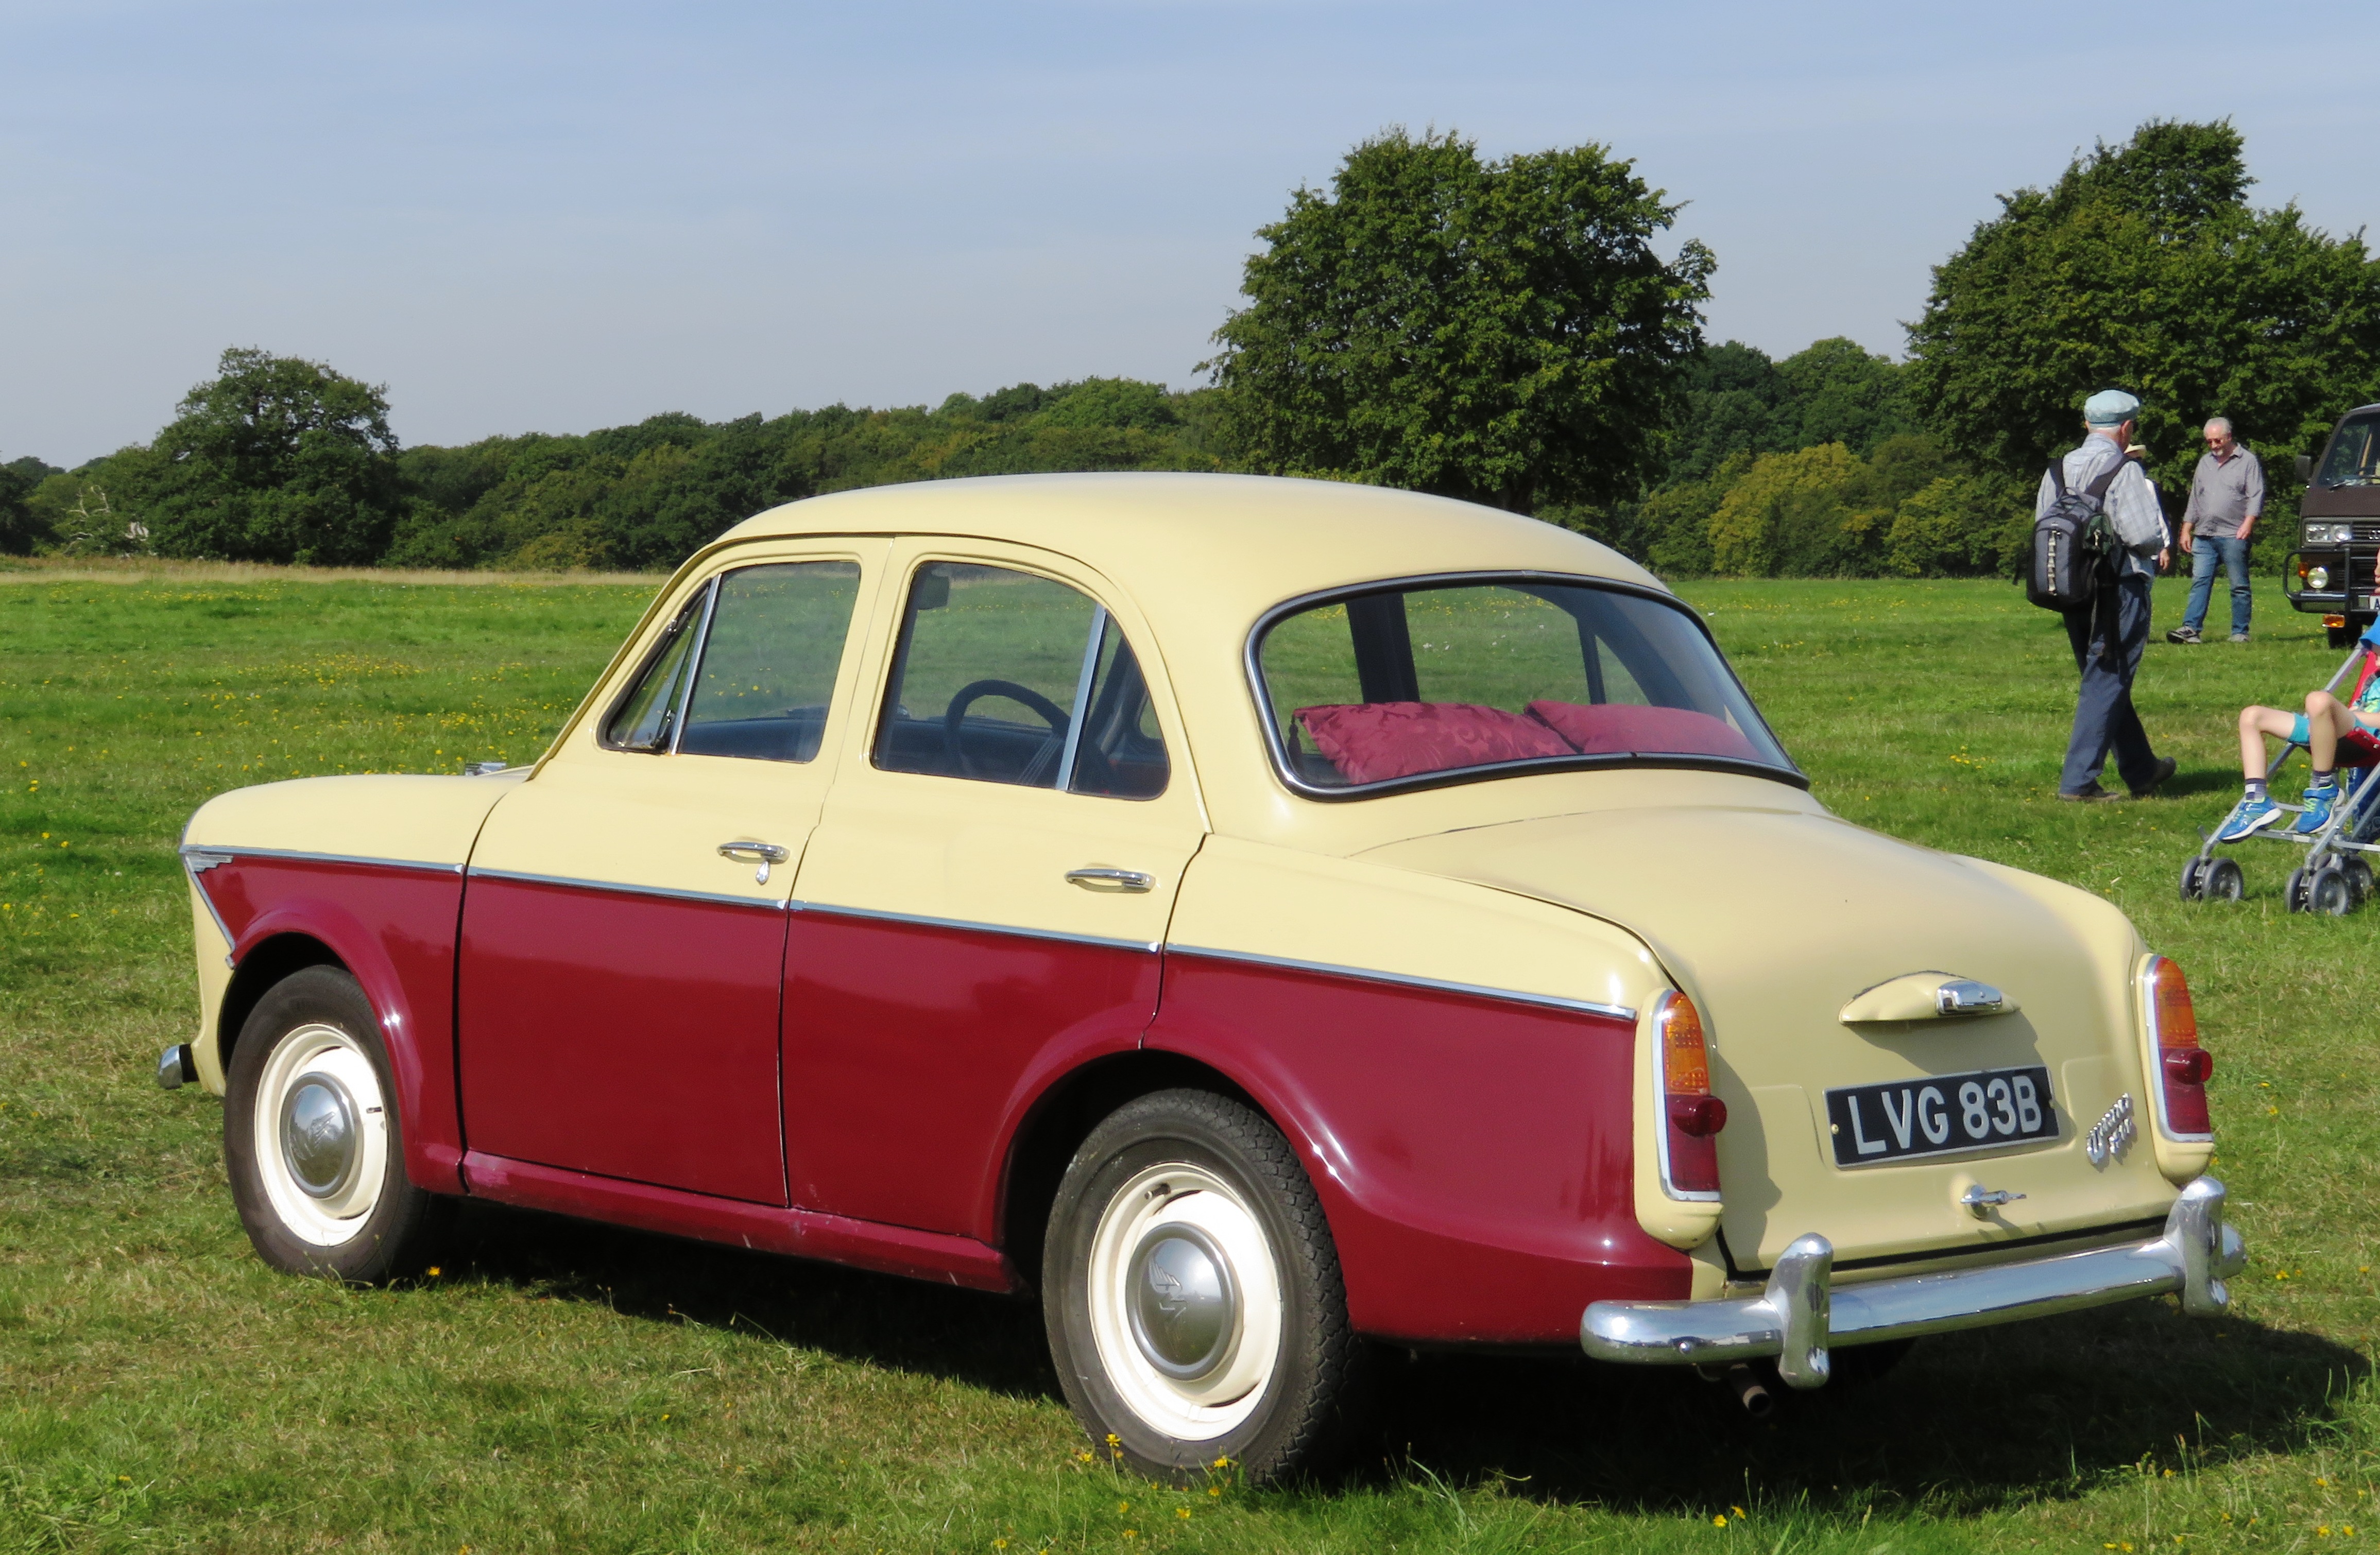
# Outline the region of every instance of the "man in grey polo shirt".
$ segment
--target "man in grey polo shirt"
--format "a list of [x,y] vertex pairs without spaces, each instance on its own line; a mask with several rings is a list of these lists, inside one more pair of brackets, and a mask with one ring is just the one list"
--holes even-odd
[[[2129,453],[2140,402],[2128,392],[2107,389],[2091,396],[2083,405],[2087,435],[2081,446],[2063,456],[2059,474],[2068,491],[2080,491],[2114,468],[2102,508],[2117,540],[2114,579],[2100,585],[2093,603],[2063,613],[2081,679],[2078,705],[2058,793],[2061,801],[2102,801],[2121,798],[2097,781],[2112,749],[2119,774],[2132,798],[2145,798],[2176,769],[2174,759],[2156,757],[2131,700],[2131,689],[2150,633],[2151,579],[2165,561],[2169,534],[2155,489]],[[2058,481],[2046,473],[2037,494],[2036,519],[2058,500]]]
[[2206,451],[2197,465],[2180,535],[2180,549],[2193,556],[2192,579],[2183,622],[2168,633],[2168,642],[2187,645],[2200,644],[2218,561],[2229,578],[2231,597],[2231,643],[2248,641],[2252,600],[2249,566],[2249,543],[2265,501],[2265,482],[2259,457],[2238,443],[2228,418],[2218,416],[2207,420],[2203,431]]

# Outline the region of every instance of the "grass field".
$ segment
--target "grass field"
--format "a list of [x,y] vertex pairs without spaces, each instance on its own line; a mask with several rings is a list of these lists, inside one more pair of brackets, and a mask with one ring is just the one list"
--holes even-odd
[[157,1050],[188,1036],[195,997],[175,838],[190,809],[220,789],[305,772],[455,769],[464,759],[532,756],[643,606],[650,584],[452,585],[162,573],[35,574],[0,582],[0,1549],[199,1550],[1526,1550],[2334,1549],[2380,1546],[2380,1425],[2367,1356],[2380,1305],[2380,1203],[2362,985],[2380,911],[2342,921],[2288,918],[2277,902],[2284,850],[2251,850],[2249,902],[2185,907],[2173,889],[2181,860],[2234,794],[2233,710],[2320,684],[2335,663],[2314,623],[2265,598],[2252,645],[2151,649],[2139,703],[2182,775],[2153,802],[2082,807],[2051,801],[2073,681],[2058,623],[1999,584],[1717,583],[1688,587],[1823,800],[1864,825],[2057,875],[2110,897],[2190,972],[2213,1050],[2221,1163],[2253,1255],[2230,1319],[2200,1324],[2150,1304],[1925,1344],[1881,1384],[1815,1394],[1756,1424],[1691,1376],[1428,1355],[1391,1368],[1382,1456],[1341,1482],[1257,1492],[1224,1480],[1185,1494],[1119,1477],[1088,1455],[1055,1390],[1031,1306],[500,1210],[473,1210],[457,1256],[419,1286],[358,1292],[268,1274],[249,1253],[221,1177],[216,1102],[151,1084]]

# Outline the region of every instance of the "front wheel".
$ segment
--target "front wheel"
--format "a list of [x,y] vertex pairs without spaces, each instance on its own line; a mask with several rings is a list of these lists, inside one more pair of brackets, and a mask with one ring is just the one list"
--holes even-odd
[[236,1204],[252,1243],[265,1262],[285,1272],[370,1284],[411,1272],[425,1260],[445,1203],[414,1186],[404,1175],[401,1127],[376,1014],[356,979],[340,968],[315,965],[292,974],[265,994],[242,1026],[227,1073],[224,1149]]
[[1167,1091],[1135,1100],[1103,1120],[1073,1157],[1051,1211],[1042,1284],[1047,1333],[1067,1400],[1102,1453],[1154,1477],[1177,1481],[1226,1459],[1258,1482],[1318,1466],[1348,1439],[1350,1391],[1360,1352],[1347,1318],[1338,1260],[1318,1198],[1284,1137],[1246,1105],[1200,1091]]

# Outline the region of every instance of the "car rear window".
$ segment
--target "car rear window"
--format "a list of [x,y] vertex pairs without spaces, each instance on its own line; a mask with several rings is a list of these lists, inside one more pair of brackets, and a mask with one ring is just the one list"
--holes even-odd
[[1314,792],[1348,792],[1520,768],[1627,765],[1694,765],[1763,770],[1800,783],[1800,777],[1697,620],[1681,605],[1651,594],[1577,581],[1521,578],[1385,585],[1287,608],[1260,623],[1253,654],[1279,760],[1293,785]]

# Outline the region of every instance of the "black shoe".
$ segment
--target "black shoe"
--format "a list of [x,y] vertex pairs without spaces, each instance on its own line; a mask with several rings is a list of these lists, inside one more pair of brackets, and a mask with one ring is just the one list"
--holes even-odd
[[2060,790],[2057,796],[2060,801],[2082,802],[2107,802],[2119,801],[2124,797],[2104,788],[2095,780],[2083,789],[2071,791]]
[[2169,630],[2166,635],[2166,640],[2171,644],[2186,645],[2198,645],[2202,641],[2200,631],[2187,625],[2180,625]]
[[2155,774],[2147,784],[2130,787],[2130,796],[2136,800],[2150,798],[2162,783],[2174,776],[2178,765],[2176,758],[2159,758]]

